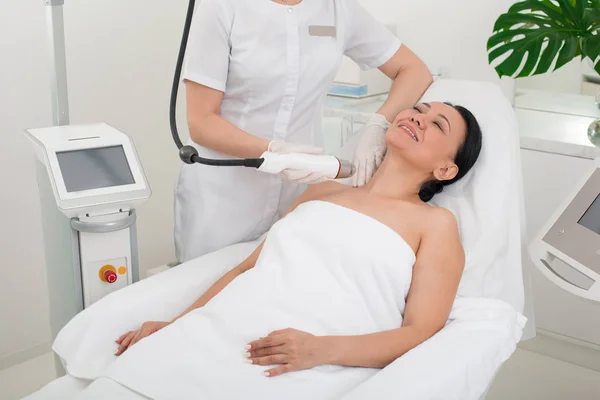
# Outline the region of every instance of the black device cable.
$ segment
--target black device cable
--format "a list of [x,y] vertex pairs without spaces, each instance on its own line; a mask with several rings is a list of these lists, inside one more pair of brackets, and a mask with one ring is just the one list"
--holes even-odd
[[170,104],[170,126],[173,139],[179,150],[180,159],[187,164],[192,164],[196,163],[214,166],[240,166],[258,168],[262,165],[265,159],[259,158],[224,160],[209,159],[200,157],[196,148],[192,146],[183,144],[178,133],[176,118],[176,113],[178,92],[183,64],[191,26],[195,5],[195,0],[189,0],[189,3],[177,61],[175,71],[171,93]]

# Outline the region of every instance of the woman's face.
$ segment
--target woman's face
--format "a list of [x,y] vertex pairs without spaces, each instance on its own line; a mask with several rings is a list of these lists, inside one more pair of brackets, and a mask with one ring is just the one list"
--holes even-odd
[[386,156],[401,157],[421,171],[431,172],[437,180],[450,180],[458,173],[458,169],[454,163],[454,157],[465,139],[466,131],[466,124],[459,112],[452,107],[441,102],[419,103],[413,108],[400,112],[388,130],[386,137],[386,141],[388,148]]

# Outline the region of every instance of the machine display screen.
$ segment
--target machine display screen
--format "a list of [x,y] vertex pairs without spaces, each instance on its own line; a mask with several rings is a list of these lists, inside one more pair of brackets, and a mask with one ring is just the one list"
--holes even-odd
[[135,182],[124,151],[123,147],[119,145],[107,147],[58,152],[57,157],[67,192],[75,192],[87,190],[134,184]]
[[580,224],[598,234],[600,234],[600,195],[599,195],[578,222]]

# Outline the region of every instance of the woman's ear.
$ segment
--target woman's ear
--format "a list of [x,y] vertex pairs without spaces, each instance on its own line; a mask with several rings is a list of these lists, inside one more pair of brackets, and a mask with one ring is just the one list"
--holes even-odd
[[432,172],[434,173],[433,174],[436,179],[440,181],[445,181],[453,179],[457,175],[459,170],[456,164],[452,163],[442,167],[438,168]]

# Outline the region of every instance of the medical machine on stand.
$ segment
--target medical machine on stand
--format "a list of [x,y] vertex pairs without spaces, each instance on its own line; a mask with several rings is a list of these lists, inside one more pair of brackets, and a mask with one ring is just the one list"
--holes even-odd
[[[45,0],[49,33],[50,65],[53,127],[26,130],[26,134],[35,148],[37,176],[40,200],[49,298],[49,311],[52,339],[78,313],[106,295],[135,282],[139,279],[135,209],[150,197],[151,192],[133,143],[127,135],[104,123],[85,125],[69,125],[69,113],[62,4],[64,0]],[[60,376],[64,372],[62,364],[57,357],[56,368]]]
[[66,125],[27,130],[27,135],[34,146],[37,159],[38,183],[45,243],[46,264],[50,301],[50,320],[53,337],[76,314],[108,294],[139,280],[137,256],[136,223],[135,208],[145,202],[152,194],[132,142],[125,134],[106,124],[88,125]]
[[[139,280],[135,208],[150,198],[151,192],[133,144],[127,135],[106,124],[69,125],[69,116],[62,8],[62,1],[46,0],[48,26],[50,31],[51,81],[53,127],[27,130],[26,134],[33,144],[37,160],[36,167],[41,209],[49,299],[49,313],[52,338],[78,313],[106,295]],[[56,369],[60,376],[64,371],[60,360],[56,358]]]

